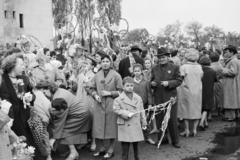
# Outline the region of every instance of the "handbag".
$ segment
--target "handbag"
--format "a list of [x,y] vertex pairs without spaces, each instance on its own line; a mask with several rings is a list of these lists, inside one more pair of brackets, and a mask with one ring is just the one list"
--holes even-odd
[[10,120],[9,116],[3,111],[0,109],[0,131]]

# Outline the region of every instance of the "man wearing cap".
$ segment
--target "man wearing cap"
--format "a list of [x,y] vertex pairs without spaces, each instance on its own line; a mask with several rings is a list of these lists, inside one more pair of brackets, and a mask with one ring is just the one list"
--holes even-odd
[[143,60],[140,56],[140,53],[143,51],[137,46],[132,46],[128,57],[126,57],[120,61],[119,65],[119,69],[118,71],[122,78],[122,79],[128,76],[132,76],[132,68],[134,64],[138,63],[142,65],[143,65]]
[[229,121],[234,121],[237,117],[236,113],[240,107],[240,96],[239,98],[240,92],[240,63],[238,59],[237,58],[237,48],[234,46],[230,45],[224,49],[224,55],[223,53],[224,59],[223,70],[222,72],[223,76],[222,87],[223,99],[222,97],[223,102],[222,104],[225,111],[225,116],[224,120]]
[[[171,97],[177,97],[177,90],[176,88],[181,85],[182,81],[182,79],[180,75],[179,66],[176,65],[168,62],[168,58],[170,54],[166,51],[166,49],[162,47],[158,49],[158,53],[157,56],[159,60],[159,64],[152,68],[151,86],[154,90],[154,100],[156,105],[164,103],[170,100]],[[168,128],[171,137],[172,143],[172,145],[176,148],[180,148],[179,141],[179,135],[177,121],[177,104],[175,103],[172,107],[168,124]],[[161,112],[161,113],[156,115],[156,121],[158,130],[159,129],[161,128],[163,119],[165,115],[165,112]],[[159,131],[158,137],[158,141],[162,135],[162,131]]]

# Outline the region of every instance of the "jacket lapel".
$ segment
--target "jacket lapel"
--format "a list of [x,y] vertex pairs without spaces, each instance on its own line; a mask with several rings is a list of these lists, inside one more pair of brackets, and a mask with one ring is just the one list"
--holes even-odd
[[8,89],[9,93],[18,104],[19,100],[17,96],[16,92],[13,86],[12,82],[9,77],[8,74],[4,73],[6,74],[3,74],[3,78],[6,85]]
[[[115,70],[110,69],[108,74],[107,75],[105,79],[105,85],[109,83],[113,77],[114,71]],[[104,74],[104,73],[103,72],[103,74]],[[103,76],[104,78],[104,75]]]
[[123,92],[120,97],[123,101],[125,103],[132,106],[132,107],[136,108],[136,104],[137,100],[135,95],[133,92],[133,100],[130,100],[124,92]]
[[168,77],[171,72],[171,68],[169,63],[168,63],[165,70],[164,76],[164,80],[167,80]]
[[157,74],[156,74],[160,81],[162,81],[163,77],[162,70],[161,71],[161,66],[159,64],[156,68],[157,70]]

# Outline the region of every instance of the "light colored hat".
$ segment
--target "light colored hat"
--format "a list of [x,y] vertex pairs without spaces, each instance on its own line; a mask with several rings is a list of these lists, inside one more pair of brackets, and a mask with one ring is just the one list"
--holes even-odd
[[186,60],[191,61],[193,62],[198,61],[199,57],[199,54],[197,50],[193,48],[189,48],[191,49],[187,49],[185,55]]

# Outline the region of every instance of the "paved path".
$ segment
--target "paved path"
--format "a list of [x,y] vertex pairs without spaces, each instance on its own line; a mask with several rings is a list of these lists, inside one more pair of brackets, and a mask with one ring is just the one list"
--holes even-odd
[[[236,122],[224,122],[218,119],[214,119],[213,121],[209,123],[209,129],[203,132],[198,132],[197,136],[188,138],[180,137],[181,148],[179,149],[174,148],[171,144],[166,144],[162,145],[160,149],[158,149],[154,146],[144,143],[146,142],[141,142],[139,146],[141,160],[180,160],[184,159],[191,160],[198,160],[199,158],[195,158],[193,157],[204,155],[208,153],[212,149],[217,146],[212,142],[216,134],[216,133],[223,132],[225,128],[233,127],[236,126]],[[224,155],[224,153],[221,155],[208,155],[208,157],[214,156],[208,160],[237,160],[238,158],[237,151],[235,154],[231,153],[231,154]],[[79,151],[80,156],[79,160],[101,160],[101,157],[97,158],[93,157],[91,152],[87,151],[89,146],[86,146],[85,148]],[[112,158],[112,160],[121,160],[121,146],[119,141],[116,146],[115,153],[115,157]],[[132,146],[130,148],[129,160],[134,160]],[[55,155],[54,155],[52,160],[65,160]],[[157,136],[153,134],[153,139],[157,141]],[[230,159],[230,157],[236,158],[234,159]],[[106,147],[108,144],[106,142]],[[240,153],[240,149],[238,152]],[[181,129],[182,131],[182,126]]]

